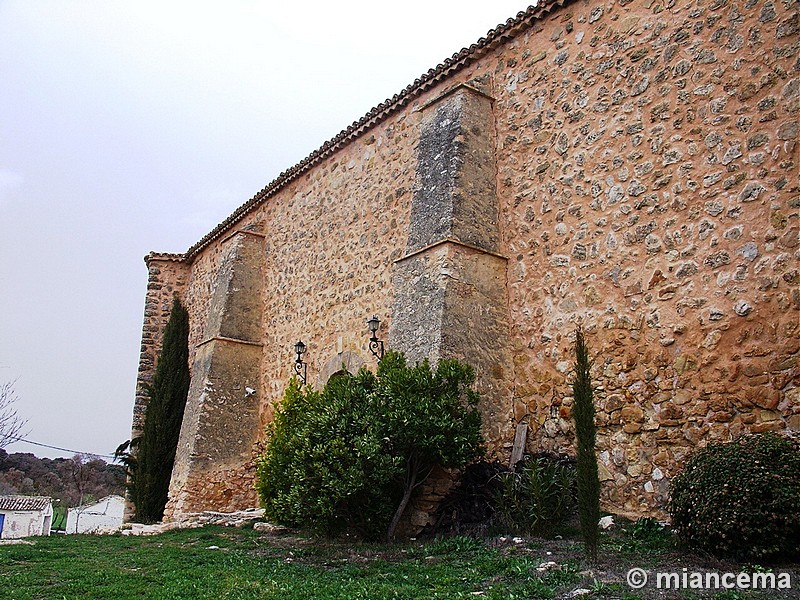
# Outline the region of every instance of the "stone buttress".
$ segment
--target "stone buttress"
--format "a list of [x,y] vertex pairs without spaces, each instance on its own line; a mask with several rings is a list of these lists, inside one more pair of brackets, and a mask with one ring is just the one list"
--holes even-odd
[[230,479],[252,478],[253,451],[261,431],[259,416],[261,398],[260,385],[263,273],[261,268],[264,243],[263,234],[248,230],[240,230],[223,242],[223,255],[214,286],[204,336],[197,349],[192,368],[191,382],[170,487],[165,519],[173,519],[182,514],[207,510],[234,510],[257,505],[253,484],[236,486],[247,491],[244,496],[230,487]]
[[510,429],[511,403],[506,384],[510,370],[508,302],[506,288],[506,258],[500,254],[501,239],[498,223],[498,204],[496,191],[495,128],[491,97],[469,85],[459,85],[423,107],[417,169],[418,187],[413,198],[406,255],[395,262],[393,283],[395,294],[392,324],[389,334],[390,346],[404,351],[411,363],[427,358],[434,362],[444,358],[457,358],[472,364],[476,373],[485,433],[490,450],[498,451]]

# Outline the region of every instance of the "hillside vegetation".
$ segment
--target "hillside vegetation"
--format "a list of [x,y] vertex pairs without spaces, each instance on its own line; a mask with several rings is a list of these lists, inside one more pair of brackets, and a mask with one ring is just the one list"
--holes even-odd
[[48,496],[60,501],[61,507],[72,507],[113,494],[124,495],[125,473],[121,466],[107,463],[101,459],[78,456],[71,458],[41,459],[29,453],[8,453],[0,448],[0,495],[35,495]]

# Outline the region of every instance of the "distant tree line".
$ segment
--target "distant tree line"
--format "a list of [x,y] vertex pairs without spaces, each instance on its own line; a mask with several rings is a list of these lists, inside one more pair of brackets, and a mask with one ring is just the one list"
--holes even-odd
[[78,455],[72,458],[41,459],[30,453],[8,453],[0,448],[0,495],[36,495],[47,496],[60,501],[62,506],[71,507],[99,499],[112,494],[124,495],[125,473],[123,466],[106,463],[103,459]]

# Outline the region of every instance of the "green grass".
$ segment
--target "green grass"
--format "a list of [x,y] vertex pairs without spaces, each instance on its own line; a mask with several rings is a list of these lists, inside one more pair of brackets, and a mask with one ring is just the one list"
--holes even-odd
[[[619,598],[623,600],[652,600],[666,597],[652,586],[636,591],[625,584],[625,572],[634,565],[651,570],[671,571],[684,566],[720,571],[756,570],[764,567],[713,562],[689,553],[677,546],[671,533],[656,523],[624,523],[602,536],[598,565],[585,562],[582,544],[565,530],[558,539],[532,538],[520,543],[508,537],[478,539],[461,536],[388,545],[302,536],[270,536],[248,529],[217,527],[175,531],[148,537],[65,535],[29,539],[34,544],[0,545],[0,600],[57,599],[262,599],[467,599],[563,598],[578,587],[590,590],[590,598]],[[781,597],[772,592],[751,593],[734,591],[698,593],[683,589],[676,597],[726,600]],[[800,580],[797,564],[776,570],[790,570],[795,584]],[[546,561],[555,561],[558,566],[543,573],[536,569]]]
[[454,538],[423,544],[389,546],[339,543],[298,538],[273,540],[248,529],[213,528],[170,532],[153,537],[91,536],[56,536],[36,539],[34,545],[0,546],[0,597],[21,600],[40,598],[88,598],[107,599],[148,598],[217,599],[272,598],[289,599],[474,598],[473,592],[482,592],[481,598],[551,598],[561,591],[569,591],[580,578],[575,567],[568,564],[540,576],[535,570],[541,559],[524,551],[489,547],[485,542],[466,538]]

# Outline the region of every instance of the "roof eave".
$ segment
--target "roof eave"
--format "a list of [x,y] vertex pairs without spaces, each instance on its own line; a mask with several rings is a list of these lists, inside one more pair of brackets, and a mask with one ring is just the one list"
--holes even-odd
[[536,5],[530,5],[528,9],[494,28],[472,45],[464,48],[424,74],[400,92],[372,109],[363,117],[349,126],[298,163],[282,173],[249,200],[240,206],[227,218],[182,254],[150,253],[144,260],[164,260],[191,261],[211,243],[274,194],[353,140],[359,137],[397,112],[434,86],[462,70],[493,49],[524,32],[543,16],[574,0],[542,0]]

